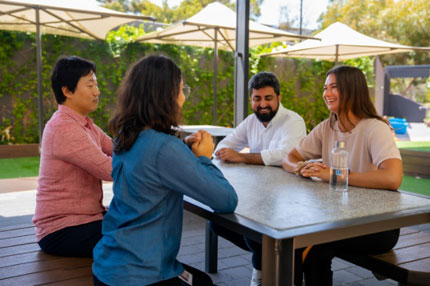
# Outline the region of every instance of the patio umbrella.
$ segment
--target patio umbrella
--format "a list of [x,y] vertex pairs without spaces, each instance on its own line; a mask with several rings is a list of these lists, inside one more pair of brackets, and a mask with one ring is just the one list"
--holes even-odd
[[[210,4],[193,16],[166,29],[144,35],[138,38],[137,41],[143,41],[151,43],[157,43],[187,45],[208,48],[214,48],[215,59],[214,62],[214,89],[213,93],[214,101],[213,109],[214,113],[214,124],[216,124],[216,115],[217,93],[216,89],[217,75],[217,63],[218,49],[229,51],[235,51],[236,41],[236,13],[224,5],[216,2]],[[302,36],[265,26],[249,20],[249,47],[256,46],[277,41],[285,41],[303,39],[308,39],[313,37]]]
[[322,40],[319,41],[310,39],[284,49],[261,55],[263,56],[275,56],[296,57],[334,61],[336,65],[338,62],[359,57],[406,52],[414,50],[430,51],[430,48],[425,48],[401,45],[380,40],[367,36],[356,31],[342,23],[336,22],[314,36]]
[[123,24],[138,20],[155,20],[151,17],[132,15],[118,12],[98,6],[88,1],[31,0],[21,0],[17,1],[9,0],[0,0],[0,30],[6,30],[28,32],[35,32],[37,44],[37,63],[38,85],[37,85],[39,100],[38,104],[39,110],[39,139],[41,143],[41,139],[44,125],[43,116],[42,81],[41,73],[42,69],[41,53],[41,33],[53,34],[67,36],[83,38],[104,40],[108,32],[112,29]]

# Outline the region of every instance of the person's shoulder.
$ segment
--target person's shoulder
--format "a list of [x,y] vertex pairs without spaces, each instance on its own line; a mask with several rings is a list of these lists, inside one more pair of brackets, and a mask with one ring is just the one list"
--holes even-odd
[[330,119],[325,119],[316,125],[311,131],[318,131],[318,130],[324,133],[324,135],[327,131],[327,129],[331,129],[330,123]]
[[301,115],[294,111],[286,108],[281,104],[280,103],[278,110],[278,112],[281,119],[282,117],[282,121],[288,120],[289,121],[297,121],[304,122],[304,120]]
[[153,146],[151,147],[172,146],[180,146],[185,145],[180,139],[173,135],[168,134],[152,129],[146,129],[139,134],[139,139],[147,141],[148,145]]
[[249,114],[240,124],[249,122],[258,121],[258,119],[256,115],[254,114],[256,113],[251,113],[253,114]]
[[304,123],[304,120],[301,115],[300,115],[296,112],[289,109],[284,108],[285,112],[285,115],[288,119],[298,121],[303,121]]
[[74,119],[67,114],[63,112],[59,111],[56,111],[51,117],[46,124],[45,127],[46,132],[50,131],[54,132],[57,136],[61,134],[65,136],[68,134],[74,133],[77,129],[81,129],[79,123]]
[[240,122],[236,128],[237,129],[245,128],[246,129],[251,126],[255,125],[259,123],[259,121],[255,114],[256,113],[253,113],[249,115],[241,122]]
[[389,125],[385,122],[375,118],[367,118],[361,120],[362,129],[367,131],[368,132],[372,131],[377,132],[377,131],[382,129],[382,130],[386,129],[388,130],[390,129]]

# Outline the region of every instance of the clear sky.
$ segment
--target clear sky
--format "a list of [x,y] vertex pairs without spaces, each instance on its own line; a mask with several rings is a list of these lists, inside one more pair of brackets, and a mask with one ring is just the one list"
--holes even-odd
[[[281,5],[287,7],[288,20],[293,20],[297,27],[299,26],[300,12],[300,0],[264,0],[260,8],[262,14],[258,20],[258,22],[275,26],[279,25],[281,9],[280,10]],[[317,21],[320,15],[325,11],[328,4],[328,0],[303,0],[303,28],[314,29],[320,28]]]
[[[300,0],[264,0],[260,8],[262,14],[258,20],[258,22],[274,26],[279,26],[281,6],[287,6],[288,18],[291,22],[292,19],[299,27],[300,5]],[[317,21],[318,17],[324,12],[328,4],[328,0],[303,0],[303,28],[314,29],[319,28]],[[169,7],[177,6],[183,0],[168,0]],[[152,2],[161,6],[162,0],[149,0]]]

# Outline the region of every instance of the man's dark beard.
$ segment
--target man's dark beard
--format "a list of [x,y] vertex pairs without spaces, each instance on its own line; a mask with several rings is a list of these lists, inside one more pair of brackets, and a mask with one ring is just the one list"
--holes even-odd
[[259,107],[258,106],[257,111],[254,112],[259,121],[266,123],[270,122],[276,114],[277,112],[277,110],[273,111],[269,105],[267,108],[264,108],[264,109],[269,109],[271,111],[268,113],[263,114],[259,113],[260,109],[261,111],[263,108]]

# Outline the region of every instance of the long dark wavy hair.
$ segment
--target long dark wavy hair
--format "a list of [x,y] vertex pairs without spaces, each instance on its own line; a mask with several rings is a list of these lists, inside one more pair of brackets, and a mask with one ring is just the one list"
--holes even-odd
[[118,102],[113,116],[109,122],[109,129],[115,138],[115,146],[114,151],[118,153],[124,150],[129,150],[136,140],[140,132],[145,128],[150,128],[168,134],[175,134],[180,117],[180,108],[177,101],[180,91],[180,85],[182,78],[182,74],[180,69],[169,57],[162,55],[148,55],[137,62],[129,69],[118,90]]
[[337,66],[328,71],[326,75],[327,77],[332,73],[336,79],[336,85],[339,96],[339,103],[337,115],[332,112],[330,115],[330,125],[333,130],[336,121],[339,120],[339,124],[345,127],[345,125],[342,121],[343,117],[354,127],[356,126],[351,122],[349,117],[347,116],[349,111],[350,111],[360,119],[373,118],[380,120],[387,124],[387,121],[377,114],[376,110],[370,98],[367,82],[365,76],[361,70],[357,68],[349,66]]

